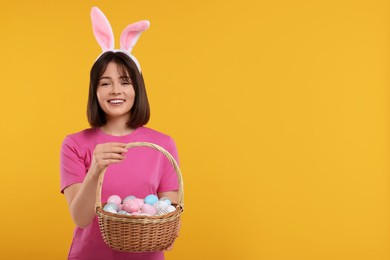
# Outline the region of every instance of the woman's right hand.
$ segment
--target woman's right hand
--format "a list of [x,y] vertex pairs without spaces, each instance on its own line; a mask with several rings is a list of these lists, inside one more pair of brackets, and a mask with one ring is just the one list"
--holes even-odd
[[98,178],[100,174],[108,165],[121,162],[125,157],[124,155],[127,151],[124,143],[118,143],[110,142],[112,143],[97,144],[93,152],[92,159],[87,175],[87,178],[84,179],[83,183],[76,183],[69,186],[64,189],[64,193],[66,197],[72,218],[75,224],[79,227],[83,228],[89,225],[93,220],[95,213],[96,190],[98,185]]
[[118,163],[125,159],[125,155],[124,155],[127,151],[125,143],[109,142],[110,143],[97,144],[93,152],[92,160],[90,168],[92,174],[98,176],[102,170],[106,168],[108,165]]

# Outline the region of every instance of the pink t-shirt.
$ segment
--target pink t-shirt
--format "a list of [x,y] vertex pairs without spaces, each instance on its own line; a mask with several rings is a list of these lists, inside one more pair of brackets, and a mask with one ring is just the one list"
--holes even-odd
[[[135,147],[128,150],[125,160],[118,164],[113,164],[108,167],[104,179],[101,197],[102,202],[106,202],[107,198],[111,195],[119,195],[122,199],[130,195],[143,198],[150,194],[155,194],[162,192],[177,190],[179,189],[178,179],[173,167],[165,156],[160,152],[154,149],[147,147]],[[161,146],[165,149],[178,161],[177,149],[172,138],[166,135],[146,127],[139,127],[130,134],[123,136],[112,136],[105,133],[99,128],[90,128],[74,134],[69,135],[64,139],[61,150],[60,170],[61,178],[61,193],[67,187],[76,183],[82,183],[90,166],[93,152],[96,145],[108,142],[121,142],[125,143],[136,142],[150,142]],[[68,259],[96,260],[125,259],[134,260],[138,259],[147,260],[160,260],[165,258],[163,252],[140,253],[126,253],[113,250],[106,245],[102,238],[99,227],[96,215],[93,222],[85,228],[80,228],[76,227]]]

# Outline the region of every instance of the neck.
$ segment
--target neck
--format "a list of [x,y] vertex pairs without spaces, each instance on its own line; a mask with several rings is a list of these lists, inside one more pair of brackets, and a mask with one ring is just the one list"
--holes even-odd
[[127,120],[115,119],[111,119],[106,121],[108,122],[103,126],[101,128],[102,131],[108,134],[116,136],[121,136],[129,134],[134,130],[126,125]]

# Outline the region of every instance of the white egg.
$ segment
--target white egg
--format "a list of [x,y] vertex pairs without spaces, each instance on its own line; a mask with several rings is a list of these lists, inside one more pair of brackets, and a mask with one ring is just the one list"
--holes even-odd
[[169,213],[166,209],[165,210],[161,210],[156,213],[156,216],[159,216],[164,215]]
[[176,209],[174,206],[170,205],[169,207],[168,205],[167,211],[170,212],[174,212]]
[[154,204],[153,205],[157,211],[157,212],[162,210],[166,210],[169,206],[165,201],[159,201]]

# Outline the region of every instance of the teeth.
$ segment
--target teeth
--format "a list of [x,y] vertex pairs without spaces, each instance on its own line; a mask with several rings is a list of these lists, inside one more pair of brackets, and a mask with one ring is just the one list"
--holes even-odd
[[109,100],[109,103],[117,104],[122,103],[125,101],[123,100]]

